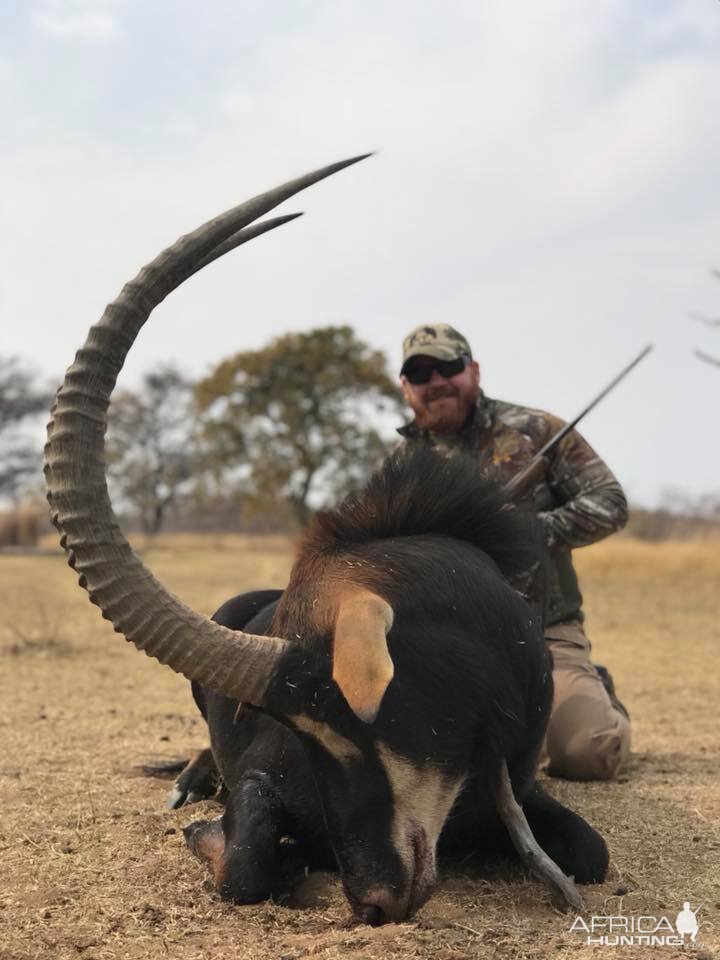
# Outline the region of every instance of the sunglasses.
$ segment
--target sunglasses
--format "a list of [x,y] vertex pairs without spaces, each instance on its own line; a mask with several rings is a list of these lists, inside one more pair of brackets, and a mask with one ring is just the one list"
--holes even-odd
[[466,356],[461,356],[456,359],[447,361],[437,359],[434,363],[411,364],[406,367],[404,374],[407,381],[413,385],[420,385],[428,383],[432,377],[434,371],[445,379],[449,379],[461,373],[465,368],[468,362]]

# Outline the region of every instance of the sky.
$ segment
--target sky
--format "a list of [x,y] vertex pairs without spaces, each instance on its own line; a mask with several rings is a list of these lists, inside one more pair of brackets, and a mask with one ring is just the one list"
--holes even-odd
[[56,383],[105,305],[142,265],[181,234],[245,198],[318,166],[373,149],[376,155],[291,199],[280,211],[304,210],[306,216],[237,250],[187,282],[156,310],[133,349],[120,382],[129,387],[154,366],[174,362],[199,377],[232,352],[260,347],[276,334],[331,324],[350,324],[399,370],[401,338],[417,324],[442,320],[458,327],[472,343],[488,394],[572,417],[649,341],[656,350],[583,424],[582,431],[622,481],[632,502],[653,506],[674,489],[693,497],[719,491],[720,456],[716,427],[720,370],[694,358],[693,347],[720,355],[720,333],[690,315],[720,316],[720,209],[720,0],[541,0],[362,0],[209,0],[203,5],[187,0],[5,0],[0,6],[0,257],[0,353],[20,356]]

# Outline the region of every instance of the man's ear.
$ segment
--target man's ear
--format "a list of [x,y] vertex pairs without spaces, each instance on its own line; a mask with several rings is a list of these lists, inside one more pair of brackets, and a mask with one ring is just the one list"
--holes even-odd
[[400,385],[405,399],[408,405],[412,408],[414,408],[414,396],[412,392],[412,387],[405,376],[401,375],[400,378]]

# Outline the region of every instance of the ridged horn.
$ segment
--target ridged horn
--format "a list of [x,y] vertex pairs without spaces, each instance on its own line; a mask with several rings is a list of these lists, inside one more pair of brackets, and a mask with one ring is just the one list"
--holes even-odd
[[80,573],[79,581],[115,628],[140,649],[190,679],[249,703],[260,705],[275,668],[289,644],[284,639],[247,634],[226,629],[187,608],[152,576],[120,532],[108,495],[104,458],[104,436],[110,396],[130,347],[153,309],[189,276],[238,245],[293,217],[281,217],[248,228],[249,224],[301,190],[358,161],[368,154],[322,168],[253,198],[215,218],[179,240],[148,264],[106,309],[101,319],[91,328],[86,341],[68,370],[53,407],[45,452],[45,470],[51,514],[72,567]]

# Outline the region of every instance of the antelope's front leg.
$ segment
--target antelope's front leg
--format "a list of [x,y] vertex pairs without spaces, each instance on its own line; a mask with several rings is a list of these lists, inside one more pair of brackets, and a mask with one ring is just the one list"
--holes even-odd
[[260,902],[270,897],[277,877],[280,839],[284,820],[284,810],[265,774],[253,771],[241,780],[229,795],[223,816],[211,821],[197,821],[185,828],[184,832],[187,843],[192,852],[207,865],[222,899],[244,904]]

